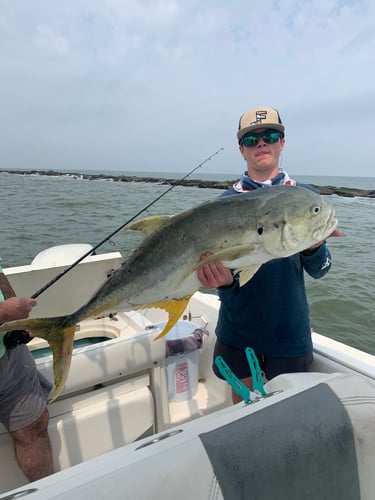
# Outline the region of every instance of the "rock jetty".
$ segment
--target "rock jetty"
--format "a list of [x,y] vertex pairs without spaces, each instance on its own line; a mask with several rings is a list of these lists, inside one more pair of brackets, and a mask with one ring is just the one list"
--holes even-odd
[[[205,188],[220,189],[224,190],[231,186],[237,179],[222,181],[214,181],[194,179],[186,179],[182,180],[169,178],[151,177],[144,177],[120,175],[96,174],[89,174],[48,170],[9,170],[1,169],[0,172],[5,172],[10,174],[27,175],[60,176],[64,176],[76,179],[95,180],[108,180],[116,182],[137,182],[156,183],[162,185],[176,185],[192,187]],[[322,195],[336,195],[346,197],[364,197],[375,198],[375,190],[367,190],[355,188],[343,187],[338,187],[329,185],[323,186],[312,184]]]

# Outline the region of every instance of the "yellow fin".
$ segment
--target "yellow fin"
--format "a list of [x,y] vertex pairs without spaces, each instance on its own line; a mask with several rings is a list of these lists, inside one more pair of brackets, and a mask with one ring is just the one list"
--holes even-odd
[[[22,329],[31,330],[32,335],[36,337],[45,338],[50,330],[55,327],[56,323],[56,318],[36,318],[34,319],[30,319],[18,320],[0,325],[0,331],[9,331]],[[58,321],[61,318],[57,318]]]
[[74,337],[76,329],[76,325],[73,325],[62,330],[60,330],[58,336],[57,333],[46,338],[52,350],[53,356],[53,367],[55,387],[54,392],[49,402],[53,401],[57,398],[64,386],[66,381],[70,366],[73,348]]
[[27,320],[19,320],[11,322],[1,324],[0,327],[0,331],[3,332],[15,330],[30,329],[32,329],[30,325],[33,320],[29,320],[25,319]]
[[147,218],[137,221],[129,225],[124,228],[126,230],[135,230],[143,232],[146,236],[157,230],[167,222],[171,220],[172,216],[164,215],[166,216],[151,216]]
[[172,301],[162,302],[159,303],[159,308],[160,307],[167,311],[169,316],[168,321],[162,332],[153,340],[158,340],[167,334],[170,329],[174,326],[183,313],[187,306],[192,295],[179,299],[173,299]]
[[240,287],[244,285],[251,279],[261,266],[262,265],[255,264],[242,269],[235,269],[234,274],[240,273],[239,274],[239,283]]
[[166,325],[163,330],[154,340],[160,339],[161,338],[168,333],[168,332],[176,323],[183,313],[191,297],[191,295],[176,299],[166,300],[148,304],[144,304],[137,309],[154,308],[164,309],[168,314],[168,320]]

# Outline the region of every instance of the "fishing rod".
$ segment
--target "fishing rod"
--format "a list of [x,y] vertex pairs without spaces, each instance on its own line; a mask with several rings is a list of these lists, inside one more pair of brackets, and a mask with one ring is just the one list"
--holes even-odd
[[225,148],[220,148],[209,156],[202,162],[187,173],[187,174],[172,185],[164,192],[157,197],[134,215],[95,246],[79,258],[63,271],[56,276],[32,295],[31,298],[35,299],[38,297],[49,288],[79,264],[83,260],[87,257],[92,254],[101,246],[134,220],[167,194],[176,186],[184,180],[210,160],[216,155]]

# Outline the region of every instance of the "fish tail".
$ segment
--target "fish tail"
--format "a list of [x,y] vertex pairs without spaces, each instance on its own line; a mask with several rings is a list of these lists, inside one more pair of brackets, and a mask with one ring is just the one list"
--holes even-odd
[[52,318],[39,318],[16,321],[1,327],[5,328],[7,325],[9,330],[22,329],[30,330],[32,335],[35,337],[41,338],[47,341],[52,351],[53,357],[53,364],[54,382],[55,386],[54,391],[50,399],[50,402],[54,401],[58,396],[63,388],[69,371],[72,354],[74,337],[76,329],[76,317],[74,314],[69,316],[64,316]]
[[49,402],[53,402],[59,395],[64,387],[69,371],[71,362],[76,325],[74,324],[61,328],[58,332],[56,331],[47,339],[53,354],[53,364],[54,382],[55,386],[53,394],[50,398]]
[[29,326],[33,335],[45,339],[48,343],[52,351],[53,357],[54,391],[48,402],[54,401],[59,395],[64,387],[68,375],[71,362],[73,347],[74,337],[76,329],[76,315],[74,315],[51,318],[47,318],[31,320]]

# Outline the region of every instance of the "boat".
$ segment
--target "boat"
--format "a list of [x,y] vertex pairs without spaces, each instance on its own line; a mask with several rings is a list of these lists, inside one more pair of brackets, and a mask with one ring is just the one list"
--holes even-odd
[[[211,369],[219,302],[217,295],[198,291],[192,297],[185,312],[167,336],[155,341],[167,318],[166,313],[158,309],[127,311],[105,317],[91,318],[81,322],[77,328],[70,371],[63,391],[55,401],[49,404],[49,433],[52,446],[55,474],[29,484],[15,461],[11,438],[5,428],[0,427],[0,500],[20,498],[35,499],[125,499],[129,500],[170,499],[312,499],[369,500],[375,497],[375,357],[313,331],[314,360],[311,372],[281,375],[260,385],[259,391],[252,391],[250,399],[232,406],[230,384],[217,378]],[[83,304],[124,260],[119,252],[89,255],[40,295],[30,317],[69,314]],[[49,248],[37,255],[30,264],[4,270],[17,294],[28,297],[55,278],[91,248],[85,244],[72,244]],[[52,356],[45,341],[35,338],[28,345],[41,372],[52,381]],[[198,332],[201,342],[198,349],[189,342]]]

